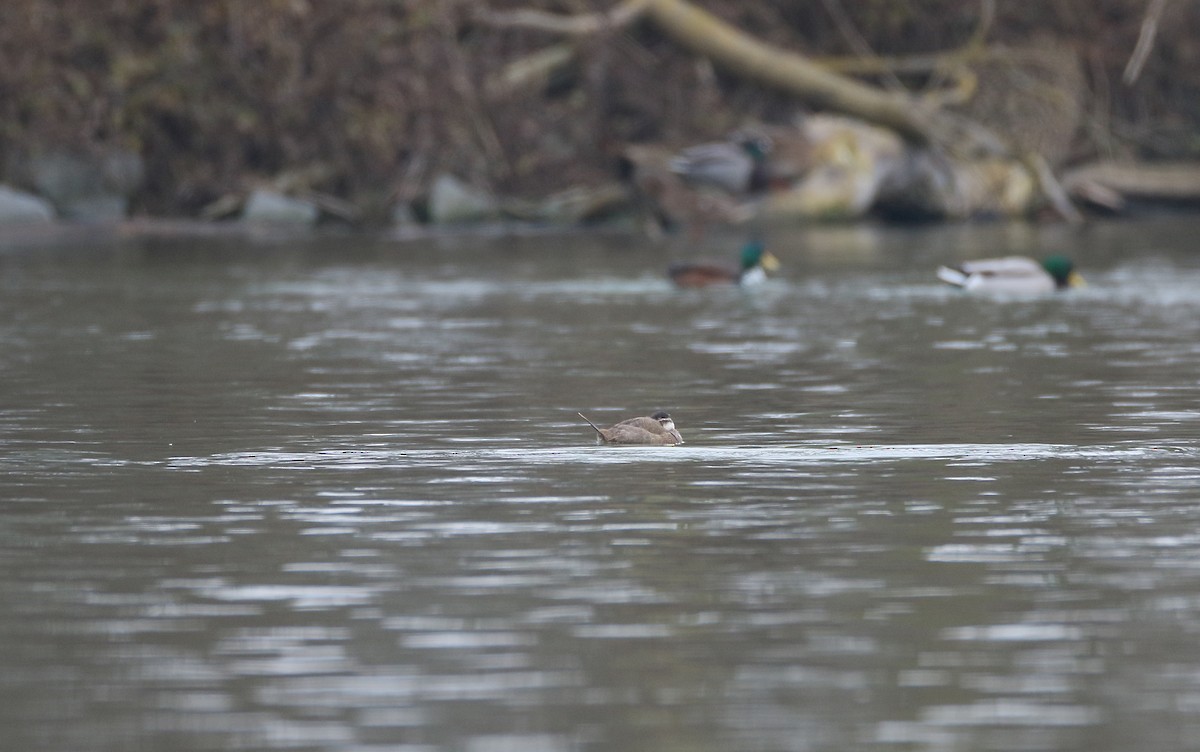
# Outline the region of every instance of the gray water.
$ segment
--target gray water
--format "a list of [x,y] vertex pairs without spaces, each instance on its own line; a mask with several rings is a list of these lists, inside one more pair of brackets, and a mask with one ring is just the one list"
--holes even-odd
[[[671,290],[660,271],[683,250],[622,236],[400,239],[334,235],[316,238],[67,236],[0,243],[0,744],[4,750],[369,750],[495,752],[906,750],[1181,750],[1200,744],[1200,220],[1166,219],[1073,229],[1014,225],[771,231],[784,272],[759,292]],[[969,299],[932,281],[935,264],[965,257],[1069,251],[1091,284],[1071,294],[1032,300]],[[668,408],[688,443],[668,448],[599,447],[576,410],[602,423]]]

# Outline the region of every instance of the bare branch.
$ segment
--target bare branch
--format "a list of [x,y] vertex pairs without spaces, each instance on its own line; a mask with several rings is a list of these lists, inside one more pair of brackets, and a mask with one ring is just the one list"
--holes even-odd
[[1135,83],[1155,43],[1159,22],[1166,5],[1166,0],[1150,0],[1142,23],[1138,41],[1123,73],[1123,81],[1127,86]]
[[[854,25],[839,0],[822,0],[823,5],[844,38],[856,54],[861,58],[869,58],[878,59],[878,55]],[[883,79],[892,91],[902,92],[906,90],[894,71],[886,67],[881,70]]]
[[965,47],[967,51],[974,49],[981,49],[985,46],[987,37],[995,18],[996,6],[995,0],[981,0],[979,21]]
[[[649,0],[624,0],[607,13],[597,13],[565,16],[532,9],[521,9],[505,12],[492,10],[485,6],[478,7],[474,14],[475,20],[493,27],[531,29],[578,39],[606,31],[622,28],[636,21],[646,10]],[[490,95],[497,96],[544,82],[556,71],[570,64],[577,55],[577,44],[571,40],[539,50],[509,64],[497,73],[489,77],[485,87]]]
[[492,10],[483,5],[473,13],[476,20],[491,26],[531,29],[556,34],[572,36],[585,36],[630,24],[643,14],[648,4],[648,0],[624,0],[609,12],[567,16],[531,9],[521,9],[505,12]]
[[1079,224],[1083,222],[1083,216],[1071,201],[1067,192],[1054,174],[1043,156],[1033,153],[1028,153],[1023,156],[1022,161],[1038,182],[1040,190],[1051,206],[1065,221],[1071,224]]
[[545,82],[558,70],[567,66],[575,59],[577,50],[574,45],[567,43],[560,43],[537,51],[510,63],[488,78],[485,83],[485,89],[490,96],[496,97]]

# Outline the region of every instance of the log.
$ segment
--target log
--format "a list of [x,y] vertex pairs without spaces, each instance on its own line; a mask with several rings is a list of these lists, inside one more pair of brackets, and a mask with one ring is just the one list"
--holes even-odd
[[851,115],[891,128],[913,143],[924,144],[937,139],[931,114],[908,96],[883,91],[831,72],[801,55],[767,45],[732,27],[711,14],[683,0],[649,0],[648,15],[663,31],[683,46],[742,76],[794,93],[814,105]]
[[1174,163],[1168,164],[1097,162],[1073,170],[1063,177],[1063,185],[1071,195],[1087,196],[1098,187],[1102,191],[1114,192],[1124,198],[1151,201],[1182,202],[1200,202],[1200,163]]

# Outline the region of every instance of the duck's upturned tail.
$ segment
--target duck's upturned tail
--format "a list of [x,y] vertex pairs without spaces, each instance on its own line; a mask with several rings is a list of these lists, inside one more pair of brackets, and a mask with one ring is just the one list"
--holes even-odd
[[604,436],[600,428],[589,419],[580,412],[576,413],[595,430],[601,440],[604,440]]
[[962,270],[945,266],[939,266],[936,273],[938,279],[948,284],[959,287],[964,287],[967,283],[968,279],[968,275]]

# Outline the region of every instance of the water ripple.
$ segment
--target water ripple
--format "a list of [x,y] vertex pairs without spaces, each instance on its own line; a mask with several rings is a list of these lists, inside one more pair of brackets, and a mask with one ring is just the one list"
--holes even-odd
[[[835,463],[872,463],[914,460],[939,460],[957,462],[994,463],[1062,459],[1118,462],[1136,460],[1157,459],[1185,461],[1200,454],[1200,448],[1188,445],[1131,444],[1120,445],[988,444],[857,445],[764,445],[644,447],[521,448],[489,447],[456,450],[438,449],[357,449],[305,451],[254,451],[219,454],[205,457],[172,457],[165,466],[176,469],[218,466],[270,467],[281,469],[430,466],[469,465],[533,466],[563,464],[592,464],[695,463],[764,466],[821,465]],[[513,478],[493,476],[471,478],[464,482],[502,482]],[[986,477],[951,476],[959,480],[990,480]]]

